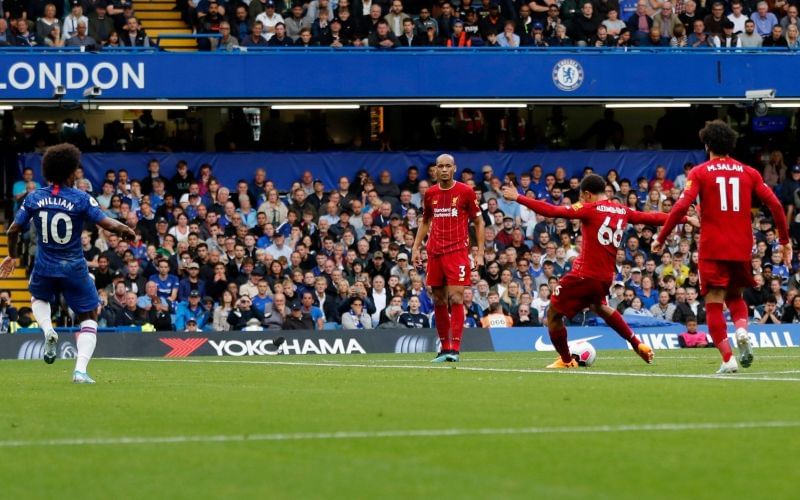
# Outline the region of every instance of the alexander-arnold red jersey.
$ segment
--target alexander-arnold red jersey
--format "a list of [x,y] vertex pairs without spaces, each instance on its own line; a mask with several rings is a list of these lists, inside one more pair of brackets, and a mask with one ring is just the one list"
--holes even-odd
[[766,184],[758,171],[729,157],[722,157],[697,165],[690,171],[684,191],[679,200],[674,206],[667,221],[657,238],[662,243],[699,195],[700,199],[699,210],[701,221],[699,252],[700,260],[750,261],[754,242],[751,218],[752,201],[754,192],[770,209],[782,244],[788,243],[788,228],[785,214],[778,198]]
[[426,191],[424,198],[423,213],[425,220],[430,222],[430,227],[426,249],[429,255],[439,255],[465,251],[469,250],[469,222],[480,214],[480,208],[474,191],[464,183],[456,182],[451,188],[446,190],[441,189],[438,184],[433,186]]
[[611,201],[605,200],[587,204],[577,203],[571,206],[554,206],[544,202],[520,196],[518,202],[545,217],[576,219],[581,221],[582,244],[580,254],[574,261],[571,273],[581,277],[586,277],[610,282],[614,274],[617,249],[621,247],[623,237],[629,224],[638,224],[661,225],[666,221],[667,215],[663,213],[636,211]]

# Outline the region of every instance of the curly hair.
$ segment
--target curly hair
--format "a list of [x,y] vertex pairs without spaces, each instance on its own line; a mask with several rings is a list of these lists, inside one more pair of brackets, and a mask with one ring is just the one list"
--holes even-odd
[[55,184],[66,184],[69,177],[73,175],[79,166],[81,153],[79,149],[73,145],[68,143],[62,143],[48,148],[44,154],[42,160],[42,176],[49,182]]
[[700,140],[708,149],[708,150],[716,155],[727,156],[733,153],[736,145],[737,133],[727,124],[720,120],[715,120],[707,123],[704,128],[700,130],[699,135]]
[[599,175],[595,174],[589,174],[581,180],[580,188],[581,192],[586,192],[590,193],[594,195],[600,194],[605,192],[606,185],[607,183],[605,179]]

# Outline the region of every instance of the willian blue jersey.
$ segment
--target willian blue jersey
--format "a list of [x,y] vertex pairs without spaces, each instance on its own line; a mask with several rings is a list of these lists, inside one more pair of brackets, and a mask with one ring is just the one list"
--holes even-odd
[[96,200],[90,195],[74,188],[53,185],[35,190],[27,195],[15,217],[15,223],[20,226],[24,226],[30,221],[35,227],[38,245],[33,272],[37,275],[51,277],[76,277],[89,275],[81,244],[81,236],[85,219],[95,224],[106,217]]

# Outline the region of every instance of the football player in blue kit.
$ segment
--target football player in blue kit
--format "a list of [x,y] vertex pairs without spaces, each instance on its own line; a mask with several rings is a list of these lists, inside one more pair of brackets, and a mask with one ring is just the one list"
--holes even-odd
[[27,194],[8,231],[9,256],[0,263],[0,277],[8,277],[15,268],[17,256],[17,241],[20,233],[30,224],[34,225],[38,246],[29,286],[32,297],[32,308],[35,318],[45,334],[44,359],[47,364],[53,363],[57,355],[58,336],[52,325],[50,304],[56,300],[58,294],[63,294],[68,306],[76,313],[80,328],[76,338],[77,356],[73,379],[75,383],[95,383],[87,373],[87,367],[96,346],[97,312],[100,301],[82,252],[81,235],[85,221],[132,240],[135,235],[133,229],[105,215],[95,199],[89,194],[74,188],[75,174],[80,162],[80,150],[71,144],[60,144],[48,148],[42,159],[42,174],[49,185]]

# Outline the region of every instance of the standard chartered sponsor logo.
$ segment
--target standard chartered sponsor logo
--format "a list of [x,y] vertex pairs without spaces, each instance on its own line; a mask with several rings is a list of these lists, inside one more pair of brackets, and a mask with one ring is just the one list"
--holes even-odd
[[120,62],[100,62],[93,64],[87,64],[76,62],[41,62],[37,63],[17,62],[5,68],[0,68],[0,90],[8,89],[25,90],[36,88],[42,90],[51,90],[58,86],[64,86],[67,90],[84,89],[89,86],[95,86],[105,89],[117,88],[124,89],[144,89],[146,81],[145,76],[145,65],[142,61],[138,63]]

